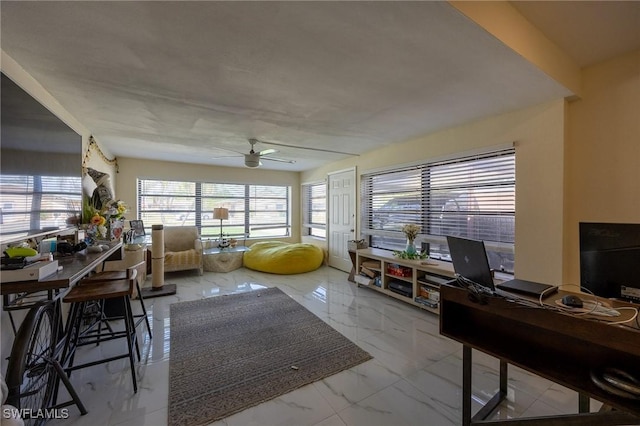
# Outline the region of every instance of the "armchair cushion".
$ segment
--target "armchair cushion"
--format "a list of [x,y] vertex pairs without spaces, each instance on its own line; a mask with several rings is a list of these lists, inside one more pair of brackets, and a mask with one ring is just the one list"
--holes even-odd
[[178,252],[193,249],[195,248],[195,241],[201,239],[198,230],[195,226],[178,226],[172,227],[168,226],[164,228],[164,235],[165,251],[170,252]]
[[176,227],[164,227],[164,237],[165,255],[164,262],[165,272],[169,272],[193,269],[198,269],[201,275],[203,272],[203,260],[202,251],[203,253],[202,242],[196,226],[178,226]]

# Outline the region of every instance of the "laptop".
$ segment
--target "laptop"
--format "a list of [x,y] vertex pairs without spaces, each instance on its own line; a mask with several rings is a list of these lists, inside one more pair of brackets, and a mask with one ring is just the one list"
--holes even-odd
[[557,292],[558,288],[555,286],[518,279],[514,279],[494,285],[493,279],[487,258],[485,246],[483,241],[474,240],[451,236],[447,236],[448,245],[454,268],[456,273],[469,280],[484,287],[492,293],[495,292],[496,287],[501,290],[538,297],[542,294],[549,295]]
[[491,293],[495,292],[495,288],[486,253],[485,247],[483,241],[474,240],[451,236],[447,236],[448,246],[455,272],[466,279],[471,281],[484,287]]

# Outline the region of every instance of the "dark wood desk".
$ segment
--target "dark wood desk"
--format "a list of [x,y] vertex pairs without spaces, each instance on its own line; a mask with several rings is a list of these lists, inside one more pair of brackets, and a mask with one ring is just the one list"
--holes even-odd
[[[54,348],[51,356],[43,356],[42,359],[53,367],[59,380],[63,383],[72,400],[56,404],[58,383],[54,392],[52,409],[64,407],[75,404],[83,416],[87,411],[69,380],[62,367],[66,360],[59,358],[65,335],[69,330],[63,324],[61,301],[61,294],[91,272],[104,261],[122,259],[122,242],[118,241],[110,244],[108,249],[97,253],[86,250],[67,256],[60,256],[56,258],[63,269],[39,281],[27,281],[4,283],[0,283],[0,292],[3,297],[3,309],[8,311],[14,333],[18,332],[17,341],[25,341],[17,329],[10,310],[34,308],[33,312],[37,311],[39,302],[50,300],[54,306],[53,323],[49,331],[51,336],[50,340]],[[33,293],[37,296],[32,300],[28,299]],[[39,294],[46,291],[46,296]],[[44,339],[38,343],[43,344]],[[35,332],[39,332],[37,327]]]
[[85,250],[69,256],[60,256],[56,257],[59,265],[64,268],[60,271],[51,275],[40,281],[25,281],[5,283],[0,282],[0,293],[4,298],[4,303],[3,308],[7,309],[12,305],[14,301],[9,300],[9,296],[26,293],[28,294],[46,291],[57,290],[67,288],[72,286],[106,260],[118,259],[122,257],[122,242],[116,242],[109,245],[109,249],[96,253]]
[[[463,347],[463,425],[480,424],[498,424],[501,420],[487,421],[493,410],[507,394],[507,364],[512,364],[579,392],[581,404],[578,415],[507,420],[512,424],[614,425],[623,424],[640,424],[640,399],[628,399],[616,396],[597,387],[590,378],[591,372],[612,366],[640,378],[640,330],[637,326],[613,325],[583,317],[577,317],[539,307],[532,307],[502,298],[488,296],[480,300],[470,297],[466,289],[442,286],[440,304],[440,334],[461,342]],[[471,385],[472,349],[477,349],[500,359],[500,390],[493,399],[472,418],[471,413]],[[592,397],[615,409],[608,412],[588,413],[588,404],[583,403]],[[563,294],[559,293],[549,297],[547,303],[551,304]]]

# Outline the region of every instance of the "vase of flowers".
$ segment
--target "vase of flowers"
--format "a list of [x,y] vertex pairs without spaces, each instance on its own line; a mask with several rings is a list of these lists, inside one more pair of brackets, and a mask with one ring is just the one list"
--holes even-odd
[[110,241],[120,239],[124,223],[124,215],[128,210],[128,206],[123,202],[119,200],[112,202],[100,209],[93,207],[90,203],[86,203],[84,207],[84,217],[90,218],[87,227],[87,234],[93,241]]
[[412,255],[417,253],[415,245],[413,240],[411,240],[407,239],[405,250],[407,253],[408,254]]
[[415,239],[420,231],[420,226],[413,224],[408,224],[403,226],[402,231],[405,235],[407,240],[405,252],[410,255],[415,255],[417,252],[415,246]]
[[417,252],[415,245],[415,240],[421,229],[418,225],[411,224],[407,224],[402,227],[402,231],[405,235],[406,239],[406,245],[405,250],[401,251],[394,251],[393,255],[401,259],[415,260],[420,259],[424,259],[428,257],[428,253],[424,252]]

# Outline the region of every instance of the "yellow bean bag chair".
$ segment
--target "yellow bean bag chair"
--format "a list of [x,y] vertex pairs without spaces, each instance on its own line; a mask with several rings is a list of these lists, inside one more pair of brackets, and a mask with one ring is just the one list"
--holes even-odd
[[320,267],[323,261],[323,253],[322,249],[314,245],[306,243],[288,243],[277,241],[270,241],[268,242],[259,242],[250,246],[250,250],[244,253],[243,261],[245,267],[253,270],[277,274],[295,274],[313,271]]

